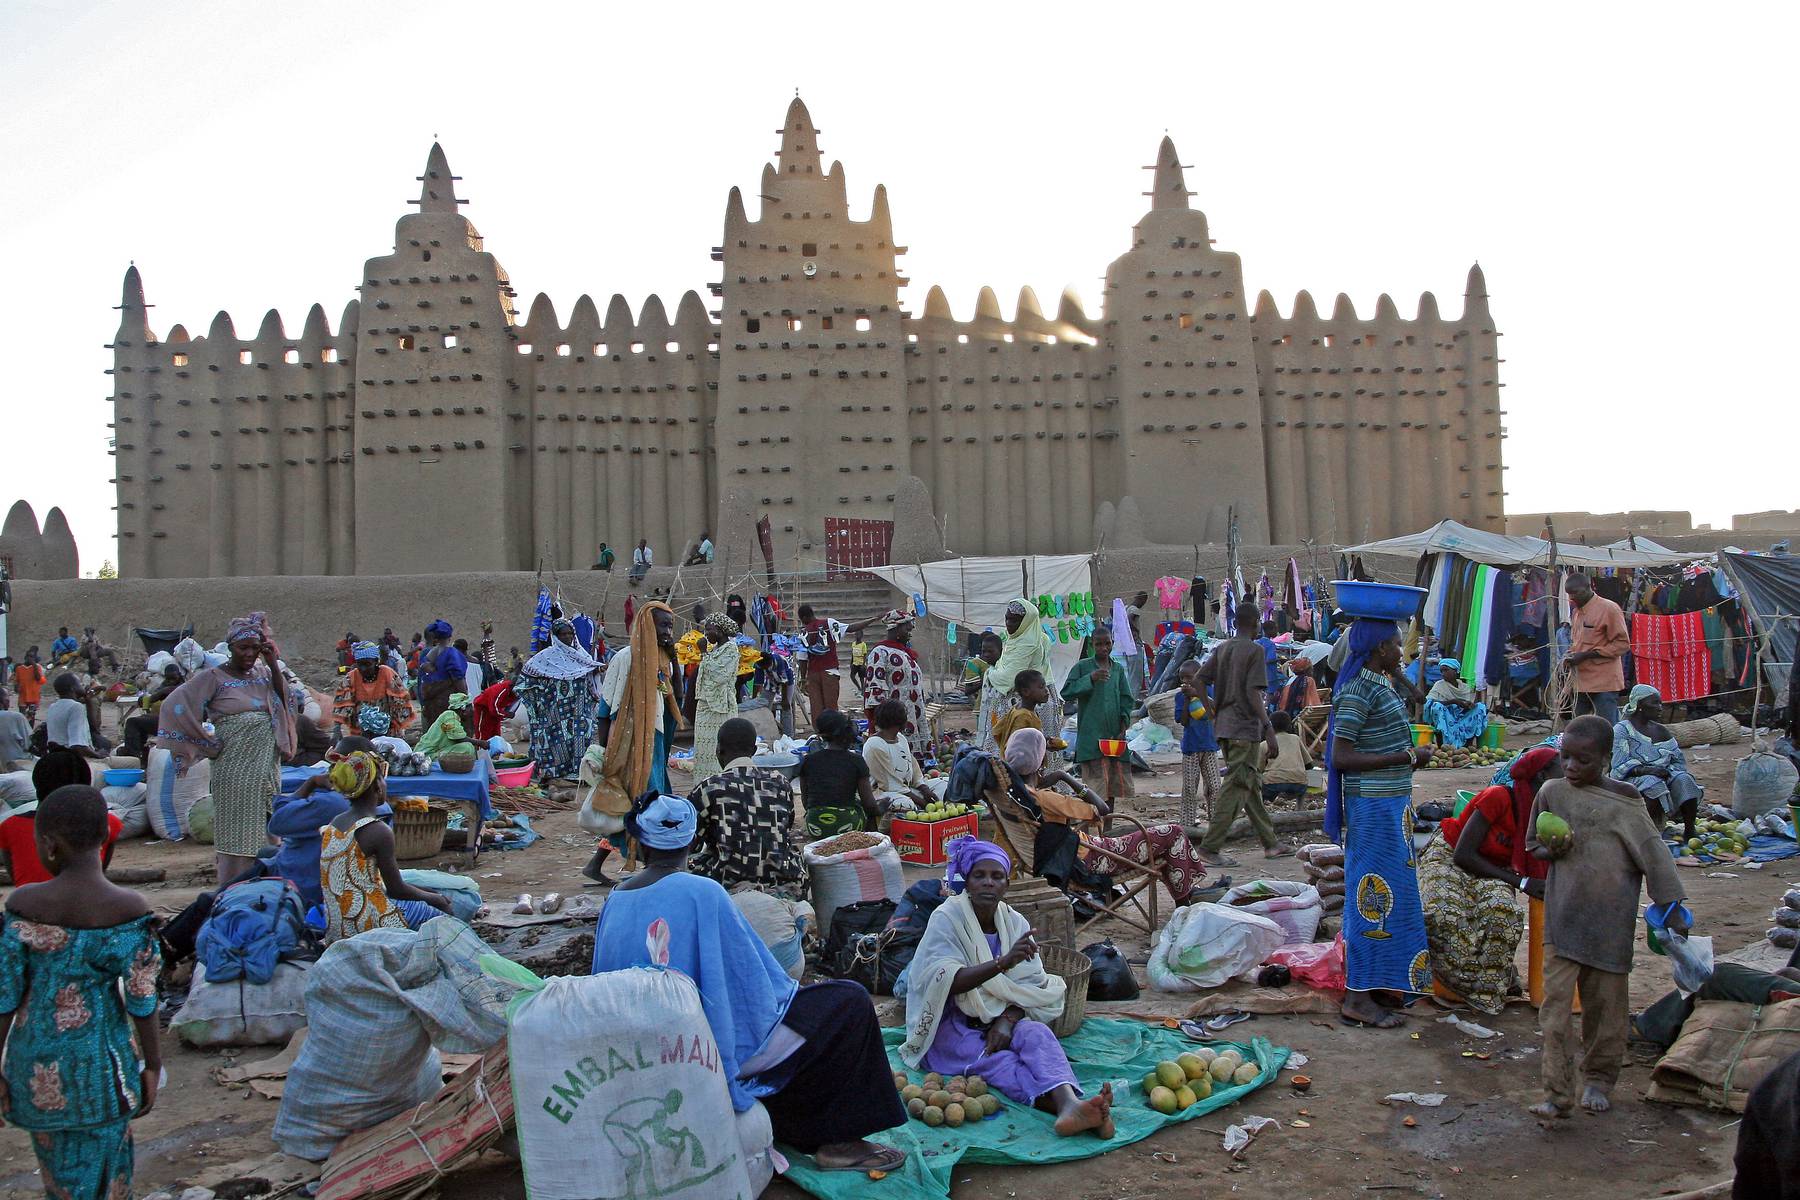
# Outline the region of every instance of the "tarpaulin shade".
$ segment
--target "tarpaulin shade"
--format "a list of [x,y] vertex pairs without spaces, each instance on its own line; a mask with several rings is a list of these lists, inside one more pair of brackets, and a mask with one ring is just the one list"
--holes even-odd
[[[1004,629],[1006,605],[1013,599],[1092,592],[1091,558],[1087,555],[1038,556],[965,557],[917,565],[893,565],[863,568],[911,596],[922,596],[932,616],[971,630]],[[1058,685],[1080,657],[1080,641],[1066,643],[1052,639],[1051,658]]]
[[1346,548],[1346,553],[1395,555],[1417,557],[1428,554],[1449,552],[1478,563],[1502,567],[1549,566],[1553,547],[1557,566],[1588,568],[1629,568],[1664,566],[1707,558],[1711,552],[1681,552],[1668,550],[1641,538],[1637,550],[1620,544],[1598,547],[1564,543],[1554,543],[1535,537],[1493,534],[1447,519],[1424,531]]
[[1797,641],[1800,637],[1800,558],[1783,555],[1754,554],[1725,551],[1720,554],[1725,568],[1766,642],[1764,661],[1777,697],[1783,694],[1793,667]]

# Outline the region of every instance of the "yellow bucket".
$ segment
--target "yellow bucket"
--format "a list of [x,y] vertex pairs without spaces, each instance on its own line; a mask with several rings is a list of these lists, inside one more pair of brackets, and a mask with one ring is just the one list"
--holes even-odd
[[1430,725],[1414,724],[1411,727],[1414,746],[1428,746],[1433,744],[1434,727]]

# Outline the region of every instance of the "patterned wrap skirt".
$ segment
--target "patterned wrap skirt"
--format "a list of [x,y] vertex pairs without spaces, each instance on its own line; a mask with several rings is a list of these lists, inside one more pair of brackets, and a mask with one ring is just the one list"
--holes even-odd
[[539,768],[540,778],[574,778],[578,776],[582,759],[593,740],[599,717],[599,702],[587,677],[563,680],[525,675],[515,685],[515,690],[526,707],[528,715],[531,753]]
[[1453,848],[1441,836],[1435,836],[1421,857],[1418,876],[1431,957],[1431,969],[1437,981],[1483,1013],[1495,1016],[1503,1010],[1507,993],[1519,983],[1514,959],[1524,929],[1525,909],[1517,902],[1515,888],[1502,880],[1475,877],[1455,865]]
[[1413,849],[1410,795],[1377,797],[1344,796],[1344,830],[1346,903],[1342,914],[1348,989],[1356,991],[1385,990],[1426,995],[1432,991],[1431,959],[1420,896],[1417,857]]
[[134,1148],[128,1117],[98,1125],[74,1129],[30,1132],[31,1143],[40,1166],[40,1181],[46,1196],[73,1200],[130,1200],[134,1167]]
[[254,710],[215,718],[215,731],[223,746],[210,768],[210,791],[214,807],[215,852],[240,857],[255,857],[268,843],[267,826],[272,815],[272,799],[280,790],[280,762],[271,714]]

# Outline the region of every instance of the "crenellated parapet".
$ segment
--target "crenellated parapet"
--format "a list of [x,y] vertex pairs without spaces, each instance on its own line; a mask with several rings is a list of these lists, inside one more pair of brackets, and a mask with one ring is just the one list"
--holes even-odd
[[[1158,145],[1143,209],[1124,252],[1107,267],[1102,307],[1091,315],[1070,290],[1049,311],[1028,287],[1007,306],[987,287],[959,314],[935,286],[910,313],[887,188],[853,189],[842,163],[825,159],[808,108],[794,99],[752,193],[729,190],[711,285],[675,300],[579,297],[564,313],[540,294],[521,313],[512,280],[469,218],[442,147],[433,145],[389,252],[366,260],[335,326],[323,307],[238,322],[220,312],[198,337],[179,324],[157,339],[136,267],[126,273],[111,372],[121,570],[127,575],[388,574],[587,567],[602,540],[623,551],[645,537],[668,564],[704,532],[746,531],[767,517],[778,570],[822,570],[837,536],[929,505],[942,534],[906,543],[985,553],[1083,551],[1102,529],[1113,544],[1222,541],[1232,511],[1247,542],[1357,541],[1424,527],[1446,516],[1497,529],[1503,501],[1497,338],[1480,269],[1471,271],[1461,313],[1447,318],[1428,293],[1408,318],[1384,295],[1364,314],[1340,295],[1325,316],[1305,292],[1284,313],[1266,292],[1250,304],[1238,255],[1217,248],[1171,138]],[[761,569],[760,549],[724,539],[727,570]]]

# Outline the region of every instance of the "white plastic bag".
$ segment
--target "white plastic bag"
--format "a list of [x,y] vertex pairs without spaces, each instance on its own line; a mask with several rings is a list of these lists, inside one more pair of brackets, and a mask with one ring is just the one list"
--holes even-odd
[[719,1053],[693,981],[674,971],[634,968],[584,977],[556,977],[518,1001],[510,1011],[508,1050],[527,1200],[585,1200],[597,1196],[660,1196],[679,1193],[683,1200],[733,1200],[754,1194],[728,1087],[719,1067]]
[[833,914],[840,907],[866,901],[885,899],[899,904],[906,886],[898,853],[888,836],[876,834],[880,841],[874,846],[841,854],[822,856],[816,853],[817,841],[803,846],[802,855],[809,872],[816,929],[829,932]]
[[209,795],[210,777],[210,760],[197,760],[184,775],[177,775],[175,762],[167,749],[153,748],[148,758],[146,783],[150,825],[158,837],[170,840],[182,840],[187,834],[189,812],[199,800]]
[[1793,796],[1800,771],[1784,756],[1764,750],[1756,750],[1739,761],[1734,774],[1732,809],[1735,816],[1741,818],[1754,818],[1762,813],[1786,807]]
[[1674,981],[1678,989],[1685,994],[1692,994],[1709,981],[1714,972],[1713,939],[1709,936],[1686,936],[1664,929],[1659,936],[1670,960]]
[[214,984],[206,981],[204,965],[197,962],[185,1003],[172,1020],[171,1028],[183,1042],[195,1047],[265,1045],[285,1045],[294,1033],[306,1026],[305,997],[308,963],[282,960],[267,984],[255,984],[237,980]]
[[1318,889],[1308,884],[1289,881],[1265,879],[1231,888],[1219,900],[1220,904],[1267,917],[1284,929],[1287,944],[1312,942],[1323,917],[1322,899]]
[[1252,972],[1287,939],[1286,930],[1267,917],[1220,904],[1202,903],[1177,909],[1158,935],[1146,967],[1152,986],[1163,991],[1197,991],[1219,986],[1235,977]]

